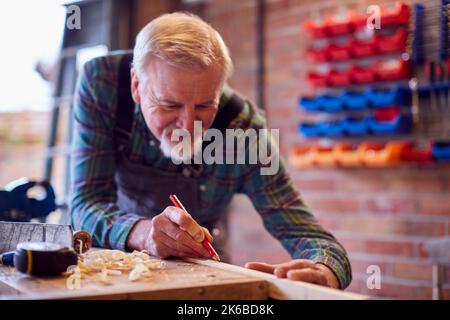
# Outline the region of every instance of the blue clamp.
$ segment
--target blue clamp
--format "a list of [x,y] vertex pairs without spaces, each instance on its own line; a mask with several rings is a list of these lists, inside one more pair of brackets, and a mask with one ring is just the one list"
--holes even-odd
[[[0,190],[0,220],[7,221],[14,221],[25,222],[29,221],[33,218],[45,217],[46,216],[57,208],[55,192],[49,182],[45,181],[40,182],[34,181],[30,181],[25,178],[21,178],[10,183],[6,186],[4,190]],[[35,187],[41,187],[41,191],[45,192],[42,197],[35,198],[29,195],[29,190]]]

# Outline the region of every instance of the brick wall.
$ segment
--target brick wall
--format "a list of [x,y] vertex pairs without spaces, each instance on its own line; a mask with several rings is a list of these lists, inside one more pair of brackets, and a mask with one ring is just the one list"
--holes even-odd
[[[450,227],[449,166],[431,166],[411,166],[394,169],[353,169],[339,170],[327,169],[301,170],[290,167],[289,170],[296,185],[322,225],[330,230],[348,250],[353,267],[354,279],[348,290],[378,296],[411,299],[431,299],[431,261],[421,246],[424,240],[449,235]],[[309,66],[303,51],[308,39],[302,27],[303,20],[319,8],[323,12],[335,10],[337,3],[351,7],[388,3],[392,1],[341,1],[273,0],[266,2],[266,67],[265,88],[266,110],[270,127],[280,129],[281,151],[285,157],[290,147],[302,142],[295,130],[303,114],[296,106],[299,95],[313,93],[304,78]],[[223,36],[231,51],[236,70],[231,82],[234,87],[256,101],[256,77],[255,12],[256,0],[234,1],[217,0],[207,6],[206,18]],[[281,247],[263,228],[261,220],[245,197],[239,196],[234,201],[230,216],[231,232],[230,246],[233,254],[233,262],[239,265],[251,260],[278,262],[290,259]],[[366,268],[373,264],[379,265],[382,273],[381,290],[368,290],[366,284]],[[447,270],[445,297],[450,299],[450,278]]]
[[[39,180],[43,179],[46,148],[46,143],[51,117],[51,112],[40,112],[28,111],[30,112],[0,113],[0,188],[2,188],[8,183],[16,179],[23,177]],[[52,184],[59,195],[62,193],[63,181],[65,166],[65,158],[61,155],[57,155],[55,159]],[[66,115],[67,109],[63,108],[60,114],[61,119],[58,129],[58,145],[65,137],[66,122],[67,116]]]

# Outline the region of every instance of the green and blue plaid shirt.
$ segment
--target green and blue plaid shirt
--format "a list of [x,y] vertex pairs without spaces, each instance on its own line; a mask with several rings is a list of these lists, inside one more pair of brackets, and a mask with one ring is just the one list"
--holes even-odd
[[[116,164],[114,134],[120,55],[110,55],[94,59],[85,64],[83,71],[79,78],[74,107],[75,126],[73,139],[72,164],[72,192],[70,210],[73,229],[78,230],[86,230],[92,234],[96,246],[126,250],[126,242],[129,233],[136,222],[145,218],[138,213],[121,211],[117,205],[116,183],[114,177]],[[274,175],[261,175],[260,165],[224,164],[203,165],[204,169],[198,180],[203,187],[199,194],[200,211],[198,215],[204,217],[209,221],[217,221],[235,193],[244,193],[249,197],[262,218],[266,229],[274,236],[295,259],[309,259],[326,265],[334,271],[343,289],[351,283],[351,268],[346,252],[333,236],[319,225],[296,191],[281,160],[278,173]],[[145,124],[139,105],[135,105],[134,121],[131,136],[129,157],[131,161],[163,170],[170,170],[169,160],[162,155],[156,140]],[[245,108],[230,124],[229,128],[265,128],[265,119],[263,113],[246,100]],[[224,90],[224,97],[229,96],[230,92]]]

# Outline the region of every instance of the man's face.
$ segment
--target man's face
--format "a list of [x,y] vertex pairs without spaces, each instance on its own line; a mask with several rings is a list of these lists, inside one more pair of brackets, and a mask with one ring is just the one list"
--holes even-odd
[[[185,129],[194,139],[194,121],[201,121],[203,130],[210,128],[217,112],[223,82],[220,73],[214,68],[203,70],[196,69],[192,70],[177,68],[156,57],[152,57],[147,64],[142,79],[138,79],[134,70],[131,71],[132,81],[132,92],[133,98],[141,107],[148,128],[161,143],[161,148],[165,156],[177,142],[171,142],[171,136],[174,129]],[[192,144],[201,144],[201,141],[192,141]]]

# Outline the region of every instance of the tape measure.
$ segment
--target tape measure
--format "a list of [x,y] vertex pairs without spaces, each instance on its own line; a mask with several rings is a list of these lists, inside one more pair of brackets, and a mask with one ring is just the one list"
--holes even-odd
[[41,276],[46,277],[57,276],[64,272],[66,272],[68,267],[72,265],[77,265],[78,257],[75,251],[71,248],[64,247],[58,244],[45,242],[24,242],[18,244],[15,252],[11,252],[5,253],[0,256],[0,262],[5,265],[13,266],[20,272],[35,276]]

